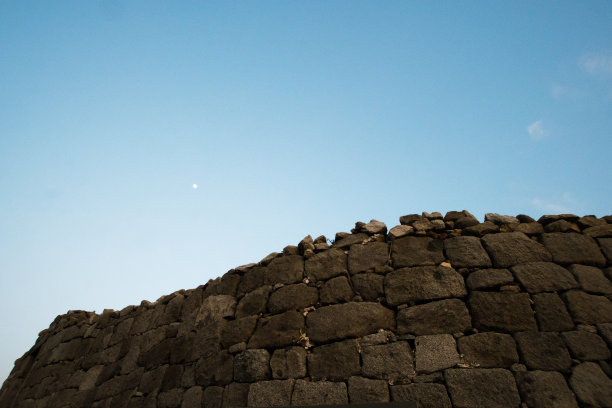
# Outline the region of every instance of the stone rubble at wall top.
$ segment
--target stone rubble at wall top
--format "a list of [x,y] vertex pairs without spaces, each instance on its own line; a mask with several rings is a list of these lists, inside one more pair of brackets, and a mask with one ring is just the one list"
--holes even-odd
[[381,221],[358,222],[350,233],[337,233],[333,241],[308,236],[298,244],[269,255],[258,263],[238,267],[196,289],[179,291],[155,301],[101,313],[74,311],[57,317],[48,329],[42,331],[34,346],[20,358],[0,390],[0,408],[124,407],[209,408],[335,404],[412,400],[424,407],[612,407],[612,216],[545,215],[537,221],[526,215],[510,216],[488,213],[482,223],[466,210],[405,215],[390,231]]

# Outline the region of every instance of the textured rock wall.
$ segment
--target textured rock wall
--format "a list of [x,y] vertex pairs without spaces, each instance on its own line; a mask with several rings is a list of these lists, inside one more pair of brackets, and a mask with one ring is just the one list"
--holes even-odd
[[538,222],[524,215],[513,217],[488,214],[482,223],[465,211],[404,216],[390,232],[382,222],[358,223],[352,233],[338,233],[330,246],[324,237],[304,239],[298,246],[289,246],[257,263],[240,267],[196,289],[182,291],[118,311],[106,310],[101,315],[77,310],[58,317],[16,365],[0,392],[0,407],[212,407],[298,405],[416,400],[423,407],[547,407],[612,406],[612,301],[612,217],[543,216]]

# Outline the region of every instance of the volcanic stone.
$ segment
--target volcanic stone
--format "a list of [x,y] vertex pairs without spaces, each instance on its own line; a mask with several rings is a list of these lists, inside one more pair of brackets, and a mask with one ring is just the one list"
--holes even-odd
[[240,318],[253,315],[257,315],[266,311],[268,298],[270,292],[272,287],[268,285],[258,288],[247,294],[240,300],[236,309],[236,318]]
[[513,283],[515,279],[508,269],[481,269],[473,272],[469,274],[466,280],[466,284],[471,290],[475,290],[492,288]]
[[421,265],[436,265],[440,263],[444,260],[443,249],[443,245],[442,241],[433,239],[428,237],[417,237],[407,236],[393,241],[391,253],[391,257],[395,268],[407,267]]
[[567,311],[563,302],[559,296],[555,293],[543,293],[532,296],[535,304],[536,317],[541,331],[561,331],[572,330],[574,327],[574,323],[571,317]]
[[571,358],[567,349],[563,341],[558,334],[549,332],[521,332],[514,335],[518,345],[518,347],[527,367],[533,370],[562,371],[568,370],[572,364]]
[[384,296],[384,289],[383,284],[385,277],[375,273],[368,272],[355,275],[351,277],[353,287],[358,294],[366,301],[375,301]]
[[344,380],[353,375],[357,375],[361,373],[359,351],[357,341],[353,339],[340,342],[337,342],[316,347],[312,351],[308,356],[308,371],[312,380]]
[[601,269],[595,267],[575,264],[569,266],[568,269],[575,275],[584,291],[600,294],[612,294],[612,284],[604,275]]
[[577,282],[568,270],[552,262],[532,262],[514,266],[511,269],[518,280],[529,293],[547,292],[572,289],[578,286]]
[[511,335],[498,333],[485,332],[463,337],[458,339],[458,346],[460,353],[464,355],[464,361],[472,365],[477,365],[483,368],[508,368],[519,361],[515,342]]
[[274,380],[270,381],[264,381],[251,384],[248,394],[248,407],[262,407],[285,406],[289,406],[291,402],[291,396],[294,385],[294,380]]
[[320,291],[320,297],[321,303],[326,304],[346,302],[351,300],[355,296],[346,276],[340,276],[328,280],[323,286]]
[[306,366],[306,352],[304,348],[300,347],[291,347],[287,349],[279,349],[275,350],[270,361],[273,379],[281,379],[300,378],[306,376],[307,371]]
[[484,407],[497,408],[518,407],[521,402],[516,385],[515,379],[509,371],[497,368],[495,369],[449,369],[445,371],[445,379],[455,408],[461,408]]
[[591,295],[579,290],[573,290],[565,293],[563,297],[567,304],[570,313],[576,323],[593,324],[612,322],[612,304],[609,299],[603,296]]
[[513,232],[519,232],[523,233],[527,235],[539,235],[544,232],[544,228],[540,223],[536,222],[526,223],[516,224],[512,225],[511,228]]
[[385,224],[382,222],[375,220],[370,220],[370,222],[364,225],[360,228],[360,232],[364,232],[370,234],[370,235],[379,234],[384,234],[387,232],[387,228]]
[[489,221],[485,221],[485,222],[474,225],[464,229],[462,235],[469,236],[481,237],[487,234],[494,233],[499,231],[499,228],[500,227]]
[[415,339],[416,357],[416,369],[418,373],[430,373],[452,367],[459,363],[459,357],[455,340],[452,335],[448,334],[420,336]]
[[419,408],[453,408],[447,392],[445,386],[441,384],[429,383],[420,383],[418,384],[396,385],[391,385],[391,396],[393,401],[403,401],[416,402]]
[[552,255],[553,261],[562,264],[573,264],[573,263],[597,266],[605,266],[605,259],[600,250],[597,244],[593,238],[576,233],[546,233],[542,235],[542,242]]
[[582,231],[582,233],[590,237],[595,238],[612,237],[612,224],[607,224],[605,225],[601,225],[590,227]]
[[380,329],[393,329],[395,325],[394,313],[380,304],[372,302],[360,302],[358,303],[347,303],[322,307],[307,315],[307,334],[310,339],[317,343],[325,343],[330,341],[342,339],[350,337],[358,337],[378,331]]
[[410,307],[398,311],[397,318],[397,331],[402,334],[409,333],[417,335],[422,335],[452,333],[464,332],[471,328],[472,323],[468,310],[463,302],[457,299],[447,299]]
[[274,314],[283,312],[289,310],[301,310],[317,303],[319,297],[317,288],[308,286],[302,283],[282,287],[272,293],[268,300],[268,310]]
[[304,329],[304,318],[302,314],[296,311],[288,311],[281,314],[267,317],[260,319],[254,333],[248,343],[248,348],[276,348],[294,344],[299,338]]
[[574,395],[570,390],[562,374],[558,372],[544,371],[531,371],[529,372],[520,372],[516,374],[517,381],[523,400],[529,407],[540,408],[556,407],[579,408]]
[[495,266],[503,268],[523,263],[542,261],[549,261],[552,259],[550,253],[540,244],[528,238],[525,234],[518,232],[507,232],[509,233],[489,234],[482,238],[485,248],[492,259]]
[[479,239],[475,237],[465,236],[447,238],[444,242],[444,250],[451,263],[455,267],[489,267],[492,265],[488,255],[482,246]]
[[608,261],[608,263],[612,263],[612,238],[598,238],[597,241],[599,244],[601,251],[606,257]]
[[299,406],[319,405],[348,404],[348,398],[346,384],[343,382],[334,382],[320,381],[314,382],[302,380],[296,380],[294,388],[291,403],[291,405],[301,405]]
[[351,403],[383,402],[389,402],[389,391],[387,382],[384,380],[378,380],[354,376],[349,378],[348,383],[348,392]]
[[414,228],[408,225],[399,225],[394,227],[389,231],[388,238],[389,240],[393,240],[402,237],[411,233],[414,231]]
[[399,341],[394,343],[362,347],[362,371],[365,376],[393,381],[407,380],[415,376],[415,372],[413,366],[413,359],[411,349],[407,342]]
[[612,382],[597,364],[590,362],[585,362],[573,368],[569,383],[580,402],[596,407],[609,407],[612,400]]
[[200,322],[217,321],[226,317],[234,317],[236,305],[236,300],[234,297],[227,295],[219,295],[217,296],[210,296],[204,300],[198,312],[196,319],[196,323]]
[[421,267],[403,268],[387,274],[385,281],[385,288],[387,303],[391,305],[397,305],[414,301],[430,300],[451,297],[461,297],[466,295],[467,293],[462,276],[453,269],[445,266],[423,266]]
[[247,383],[232,383],[225,387],[223,394],[223,407],[246,407],[248,403],[248,395],[251,384]]
[[570,351],[577,359],[585,361],[600,360],[606,360],[610,358],[610,351],[604,341],[596,334],[581,330],[561,333],[562,336]]
[[223,395],[224,387],[214,386],[209,386],[204,389],[202,397],[202,401],[201,405],[208,408],[221,408],[223,401]]
[[348,257],[348,268],[352,275],[353,274],[369,270],[376,266],[387,265],[389,258],[389,249],[387,244],[383,242],[372,242],[363,245],[359,244],[351,245]]
[[524,293],[473,292],[468,301],[474,321],[474,326],[482,331],[495,330],[510,332],[529,330],[537,330],[536,322],[534,318],[534,314],[531,308],[529,295]]
[[355,234],[348,234],[340,239],[336,235],[336,241],[333,245],[333,247],[343,249],[349,248],[351,246],[358,243],[362,243],[370,238],[369,237],[368,234],[362,233],[357,233]]
[[308,278],[314,281],[323,280],[327,280],[333,277],[347,273],[347,256],[343,251],[333,248],[332,249],[318,253],[306,260],[305,265],[305,273]]
[[270,378],[270,355],[268,351],[264,349],[249,349],[235,356],[233,364],[234,381],[241,382],[251,382],[265,380]]

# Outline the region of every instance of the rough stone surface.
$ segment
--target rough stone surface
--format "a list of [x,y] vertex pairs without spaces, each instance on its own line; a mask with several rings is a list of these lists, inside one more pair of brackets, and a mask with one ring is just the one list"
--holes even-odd
[[425,373],[430,373],[452,367],[459,363],[459,357],[455,340],[452,335],[448,334],[420,336],[415,339],[416,370],[418,374]]
[[519,350],[523,360],[529,369],[536,370],[561,371],[566,371],[571,367],[572,363],[571,358],[565,344],[557,333],[543,332],[519,332],[514,335],[518,345]]
[[304,319],[303,315],[295,311],[289,311],[281,314],[263,318],[259,320],[256,329],[248,343],[248,348],[258,348],[281,347],[295,344],[304,330]]
[[575,264],[568,266],[568,268],[575,276],[583,290],[592,293],[608,295],[612,294],[612,282],[605,277],[601,269],[595,267]]
[[422,267],[403,268],[387,274],[385,282],[387,304],[396,305],[413,301],[431,300],[450,297],[461,297],[467,294],[464,282],[463,277],[453,269],[445,266],[424,266]]
[[569,388],[562,374],[557,372],[543,371],[532,371],[528,372],[519,372],[516,377],[517,381],[523,401],[530,407],[539,408],[557,407],[562,408],[578,408],[578,404],[574,395]]
[[609,264],[612,264],[612,238],[598,238],[597,241],[600,247],[601,252],[604,254],[607,259]]
[[576,323],[593,324],[604,323],[608,323],[612,322],[612,302],[607,298],[603,296],[593,295],[577,290],[573,290],[565,293],[563,297],[573,318]]
[[444,260],[443,247],[443,241],[426,237],[417,237],[407,236],[393,241],[391,248],[391,256],[394,268],[409,267],[423,265],[436,265],[440,263]]
[[302,283],[282,287],[272,293],[269,298],[268,303],[268,310],[274,314],[281,313],[288,310],[302,310],[317,303],[319,296],[317,288],[308,286]]
[[489,234],[482,238],[482,241],[493,262],[495,267],[504,268],[523,263],[543,261],[551,261],[552,258],[549,252],[540,244],[528,238],[525,234],[518,232],[511,232],[500,234]]
[[519,362],[519,358],[515,342],[511,335],[507,334],[484,332],[462,337],[458,339],[458,348],[463,357],[464,362],[470,365],[485,368],[509,368],[514,364]]
[[561,333],[561,334],[572,355],[579,360],[585,361],[606,360],[610,359],[610,351],[605,342],[596,334],[581,330],[571,331]]
[[542,242],[552,255],[553,261],[560,264],[581,264],[597,266],[605,266],[605,259],[597,244],[593,238],[576,233],[546,233],[542,235]]
[[482,407],[497,408],[518,407],[521,402],[516,385],[515,379],[509,371],[502,369],[449,369],[445,371],[445,378],[452,401],[455,408],[467,408]]
[[346,384],[342,382],[312,381],[296,380],[292,397],[291,405],[299,405],[303,406],[312,405],[323,405],[348,404],[348,397]]
[[320,300],[322,304],[330,304],[346,302],[351,300],[354,295],[353,291],[347,277],[343,276],[339,276],[326,281],[320,291]]
[[347,234],[341,237],[336,236],[336,241],[333,246],[337,248],[344,249],[348,248],[352,245],[365,242],[365,241],[369,240],[368,234],[364,233],[357,233],[355,234]]
[[380,298],[384,297],[384,276],[374,273],[369,272],[367,273],[362,273],[352,276],[351,279],[354,290],[366,301],[376,301]]
[[410,333],[416,335],[425,335],[434,334],[455,333],[467,331],[471,326],[471,319],[468,310],[463,302],[457,299],[448,299],[415,306],[400,310],[397,316],[397,329],[399,333]]
[[506,269],[481,269],[473,272],[469,274],[466,280],[466,283],[469,289],[473,290],[488,289],[510,284],[514,282],[514,278],[511,272]]
[[548,292],[572,289],[578,286],[577,282],[568,270],[552,262],[532,262],[514,266],[510,269],[524,288],[530,293]]
[[274,379],[283,379],[300,378],[305,377],[307,373],[306,362],[306,352],[304,348],[300,347],[291,347],[287,349],[278,349],[274,351],[270,361],[271,372]]
[[346,340],[341,342],[337,342],[316,347],[312,351],[308,356],[308,368],[310,376],[314,380],[332,380],[336,381],[346,379],[351,376],[360,374],[360,360],[358,344],[356,340]]
[[348,268],[351,274],[367,271],[377,266],[387,265],[389,258],[389,249],[387,244],[383,242],[370,242],[372,243],[351,245],[348,258]]
[[306,260],[305,265],[305,273],[306,277],[313,281],[324,280],[347,273],[347,256],[343,251],[333,248],[330,250],[318,253]]
[[236,309],[236,318],[240,318],[253,315],[257,315],[266,311],[269,293],[273,287],[267,285],[258,288],[251,292],[246,294],[240,301]]
[[475,292],[473,292],[469,298],[468,302],[475,327],[482,331],[497,330],[503,332],[513,332],[520,331],[537,330],[537,325],[534,316],[533,310],[531,309],[530,298],[528,294],[520,293]]
[[233,368],[234,377],[234,381],[241,382],[252,382],[270,379],[270,355],[268,351],[264,349],[249,349],[235,356]]
[[412,226],[404,225],[400,225],[393,227],[389,232],[389,239],[392,240],[408,235],[414,231],[414,229]]
[[391,385],[391,396],[393,401],[403,401],[416,402],[419,408],[451,408],[452,405],[445,386],[441,384],[429,383],[420,383],[418,384],[396,385]]
[[457,268],[466,267],[474,267],[487,268],[492,266],[491,260],[481,244],[480,239],[468,236],[460,236],[446,239],[444,242],[444,249],[446,254],[450,261],[452,266]]
[[559,296],[555,293],[542,293],[533,296],[536,315],[537,320],[541,331],[561,331],[572,330],[574,327],[574,323],[563,302]]
[[580,402],[596,407],[607,407],[611,406],[612,396],[612,380],[610,380],[597,364],[590,362],[585,362],[573,368],[571,377],[569,381],[570,385]]
[[270,381],[264,381],[255,383],[250,385],[248,395],[248,407],[255,407],[289,406],[291,402],[291,397],[294,385],[294,380],[274,380]]
[[386,380],[371,379],[357,376],[349,377],[348,384],[348,389],[349,399],[351,403],[385,402],[389,402],[389,388]]
[[413,363],[412,350],[407,342],[399,341],[394,343],[362,347],[362,371],[364,375],[369,377],[388,380],[396,382],[404,380],[409,381],[415,374]]

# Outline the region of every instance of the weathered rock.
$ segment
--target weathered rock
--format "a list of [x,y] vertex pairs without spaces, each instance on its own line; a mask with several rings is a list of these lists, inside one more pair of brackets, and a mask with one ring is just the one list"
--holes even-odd
[[300,283],[282,287],[272,293],[268,300],[268,310],[274,314],[283,312],[289,310],[302,310],[317,303],[319,296],[317,288]]
[[296,380],[291,401],[291,405],[298,405],[302,406],[315,405],[323,405],[348,404],[348,398],[346,384],[343,382],[331,382],[323,381],[313,382],[302,380]]
[[266,380],[270,378],[270,355],[268,351],[264,349],[249,349],[235,356],[233,363],[233,373],[234,381],[241,382],[250,382]]
[[604,341],[596,334],[581,330],[560,333],[573,356],[577,359],[584,361],[605,360],[610,359],[610,351]]
[[532,222],[530,223],[513,224],[510,228],[514,232],[520,232],[525,234],[529,236],[534,235],[539,235],[544,233],[544,228],[540,223],[536,222]]
[[224,387],[214,386],[209,386],[204,389],[202,397],[202,405],[207,408],[221,408],[223,403],[223,397]]
[[196,323],[201,322],[217,321],[227,317],[234,317],[236,305],[236,300],[234,297],[227,295],[218,295],[216,296],[210,296],[203,301],[196,318]]
[[457,229],[463,229],[477,225],[479,222],[475,217],[470,215],[471,216],[464,216],[459,218],[454,221],[454,227]]
[[380,329],[393,329],[395,325],[394,313],[378,303],[368,302],[350,303],[327,306],[318,309],[312,312],[307,315],[307,334],[310,339],[318,344],[350,337],[358,337],[378,331]]
[[417,383],[419,384],[391,385],[391,396],[393,401],[401,401],[416,402],[419,408],[453,408],[445,386],[441,384],[429,383]]
[[415,376],[412,353],[411,349],[407,342],[399,341],[394,343],[362,347],[362,371],[364,375],[369,377],[388,380],[396,382],[401,381],[406,381]]
[[206,386],[211,385],[225,385],[231,383],[233,376],[233,357],[228,351],[220,351],[211,355],[208,354],[199,359],[196,364],[195,372],[195,376],[197,384]]
[[509,224],[518,224],[520,221],[516,218],[512,216],[506,215],[502,215],[495,213],[486,213],[485,216],[485,220],[488,221],[492,222],[498,225]]
[[506,268],[515,265],[529,262],[548,261],[552,259],[550,253],[540,244],[528,238],[525,234],[518,232],[511,232],[499,234],[489,234],[482,238],[482,241],[493,262],[496,267]]
[[452,367],[459,363],[459,357],[455,340],[452,335],[448,334],[420,336],[415,339],[416,357],[416,370],[419,374],[424,373],[430,373]]
[[544,230],[548,233],[559,232],[569,232],[573,231],[576,232],[580,232],[579,226],[574,223],[571,223],[565,220],[561,219],[561,220],[554,221],[544,226]]
[[249,316],[242,318],[226,322],[222,329],[221,336],[221,345],[226,348],[235,344],[248,341],[256,326],[258,316]]
[[306,260],[305,265],[305,274],[311,281],[327,280],[336,276],[346,274],[347,272],[347,256],[343,251],[333,248],[330,250],[318,253]]
[[515,380],[509,370],[497,369],[449,369],[445,371],[445,377],[447,385],[454,407],[459,408],[488,407],[495,408],[518,407],[521,403]]
[[163,392],[162,392],[157,395],[157,406],[160,408],[178,408],[180,407],[183,395],[184,392],[182,388],[178,388]]
[[225,389],[223,393],[223,408],[236,407],[246,407],[248,403],[248,395],[250,387],[250,383],[230,383]]
[[579,401],[584,404],[595,407],[609,407],[612,400],[612,380],[610,380],[597,364],[590,362],[585,362],[573,368],[569,382]]
[[440,263],[444,260],[443,249],[443,242],[439,240],[435,240],[428,237],[416,237],[408,236],[393,241],[391,249],[391,258],[395,268],[407,267],[421,265],[436,265]]
[[291,402],[291,397],[295,380],[273,380],[271,381],[264,381],[251,384],[248,395],[248,407],[262,407],[285,406],[289,406]]
[[330,304],[350,301],[355,296],[346,276],[339,276],[326,281],[320,291],[320,299],[322,304]]
[[314,348],[308,356],[308,371],[312,380],[333,380],[335,381],[344,380],[351,376],[360,374],[361,370],[360,365],[359,348],[356,340],[352,339],[320,346]]
[[288,311],[281,314],[262,318],[258,322],[256,329],[248,343],[248,348],[259,348],[282,347],[295,344],[299,339],[304,329],[304,318],[301,313],[294,311]]
[[476,224],[472,226],[468,227],[463,230],[463,235],[470,236],[481,237],[487,234],[494,233],[499,231],[499,228],[500,227],[489,221],[484,221],[486,222]]
[[358,233],[354,234],[348,234],[340,239],[339,239],[338,235],[335,242],[333,245],[334,248],[344,249],[348,248],[353,245],[358,243],[362,243],[368,240],[369,238],[368,234],[362,233]]
[[451,263],[455,267],[481,267],[486,268],[492,265],[488,255],[482,246],[479,239],[475,237],[465,236],[461,236],[457,237],[447,238],[444,242],[444,250]]
[[436,301],[399,310],[397,316],[397,331],[402,334],[409,333],[416,335],[422,335],[452,333],[464,332],[471,328],[472,325],[470,315],[465,305],[461,300],[455,299],[450,299],[446,300]]
[[181,408],[202,408],[202,388],[198,386],[193,386],[186,390],[183,395],[183,399],[181,404]]
[[510,332],[529,330],[536,331],[537,327],[533,312],[531,308],[529,295],[524,293],[513,293],[479,292],[474,291],[469,298],[468,302],[474,323],[474,327],[482,331],[495,330]]
[[608,261],[608,264],[612,264],[612,238],[598,238],[597,241],[600,247],[601,252],[604,254]]
[[512,336],[506,334],[485,332],[463,337],[458,339],[458,344],[459,352],[464,356],[463,360],[468,364],[484,368],[508,368],[519,361],[519,357],[517,353],[516,344]]
[[386,234],[387,230],[387,229],[386,225],[382,222],[375,220],[370,220],[370,222],[364,225],[360,228],[360,232],[363,232],[371,235],[378,234]]
[[239,319],[247,316],[258,315],[265,312],[267,308],[268,297],[272,287],[268,285],[260,287],[245,295],[240,301],[236,309],[236,318]]
[[523,214],[520,214],[515,217],[522,223],[530,223],[535,222],[537,221],[533,218],[527,215]]
[[470,290],[488,289],[510,284],[514,282],[514,278],[508,269],[481,269],[473,272],[469,274],[466,280],[466,284]]
[[517,381],[523,400],[529,407],[540,408],[556,407],[573,408],[579,408],[574,395],[570,390],[562,374],[557,372],[543,371],[531,371],[529,372],[519,372],[516,376]]
[[389,250],[388,245],[384,242],[371,242],[363,245],[360,244],[352,245],[348,256],[348,268],[351,274],[367,271],[377,266],[387,265],[389,258]]
[[581,232],[590,237],[595,238],[612,237],[612,224],[606,224],[604,225],[600,225],[587,228]]
[[388,238],[389,240],[393,240],[410,234],[414,231],[414,228],[408,225],[399,225],[394,227],[389,231]]
[[569,353],[562,339],[556,333],[544,332],[519,332],[514,335],[516,341],[520,352],[527,367],[533,370],[566,371],[571,367],[572,363]]
[[464,297],[467,293],[462,276],[453,269],[445,266],[423,266],[421,267],[403,268],[389,273],[385,278],[385,288],[387,303],[391,305],[397,305],[414,301],[431,300],[449,297]]
[[572,289],[578,286],[577,282],[568,270],[552,262],[530,262],[519,265],[515,265],[511,269],[517,279],[529,293],[549,292]]
[[384,296],[384,288],[383,284],[385,277],[375,273],[368,272],[355,275],[351,277],[354,290],[366,301],[375,301]]
[[612,323],[604,323],[602,324],[598,324],[597,327],[599,333],[605,340],[608,344],[610,346],[612,346]]
[[605,259],[594,239],[577,233],[546,233],[542,235],[542,241],[544,245],[552,255],[553,261],[560,264],[581,264],[597,266],[605,266]]
[[607,223],[605,219],[598,219],[596,216],[592,215],[585,215],[587,216],[580,217],[577,222],[581,229],[585,229],[591,227],[601,225],[606,225]]
[[541,331],[561,331],[572,330],[574,327],[574,323],[571,317],[567,311],[563,302],[559,296],[555,293],[543,293],[532,296],[535,304],[536,317]]
[[351,403],[385,402],[389,402],[389,391],[387,382],[383,380],[372,379],[354,376],[349,378],[348,383],[348,390],[349,398]]
[[400,216],[399,220],[401,225],[411,225],[416,221],[420,221],[424,219],[425,218],[421,215],[417,214],[407,214],[409,215]]
[[593,324],[604,323],[608,323],[612,322],[612,303],[607,297],[588,294],[582,291],[576,290],[572,290],[565,293],[563,297],[573,318],[576,323]]
[[569,266],[568,269],[574,274],[583,290],[588,292],[607,295],[612,294],[612,283],[604,275],[601,269],[595,267],[575,264]]
[[291,347],[287,349],[279,349],[275,350],[270,361],[270,365],[272,372],[273,379],[283,379],[300,378],[305,377],[307,372],[306,365],[306,352],[304,348],[300,347]]

